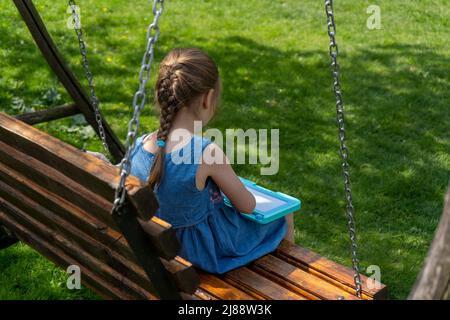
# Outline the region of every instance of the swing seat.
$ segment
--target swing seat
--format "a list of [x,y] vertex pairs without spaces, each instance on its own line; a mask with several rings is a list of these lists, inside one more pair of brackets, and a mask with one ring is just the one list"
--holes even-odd
[[[0,223],[22,241],[65,270],[70,265],[80,266],[82,273],[82,282],[103,297],[109,299],[158,299],[158,294],[111,216],[112,203],[119,176],[118,168],[81,151],[10,116],[0,113]],[[313,299],[355,299],[352,270],[322,257],[310,251],[283,241],[276,251],[261,258],[248,265],[219,276],[197,270],[186,260],[177,256],[179,245],[174,231],[169,224],[151,215],[156,211],[158,204],[151,190],[142,182],[133,176],[127,179],[127,187],[130,209],[139,218],[139,222],[156,251],[170,279],[184,299],[290,299],[294,300]],[[362,299],[382,299],[387,297],[387,287],[381,284],[373,288],[363,275]]]

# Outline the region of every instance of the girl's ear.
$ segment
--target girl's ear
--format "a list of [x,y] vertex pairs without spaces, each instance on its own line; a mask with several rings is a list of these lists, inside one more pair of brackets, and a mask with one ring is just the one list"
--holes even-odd
[[204,94],[203,99],[202,107],[205,109],[208,109],[212,107],[213,106],[214,90],[215,89],[211,89],[206,93]]

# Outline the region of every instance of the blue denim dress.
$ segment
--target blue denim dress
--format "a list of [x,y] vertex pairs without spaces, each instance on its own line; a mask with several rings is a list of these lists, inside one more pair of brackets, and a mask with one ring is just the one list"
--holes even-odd
[[[189,261],[194,265],[208,272],[220,274],[244,265],[262,256],[275,250],[285,235],[287,228],[286,219],[280,219],[268,224],[258,224],[243,217],[235,208],[225,205],[220,190],[211,178],[208,178],[204,189],[200,192],[196,186],[196,172],[203,151],[211,141],[199,136],[194,136],[186,146],[165,155],[165,166],[162,181],[155,191],[160,205],[156,216],[166,221],[172,225],[181,244],[179,255]],[[142,148],[145,135],[137,139],[135,148],[132,154],[132,163],[131,174],[146,182],[155,155]]]

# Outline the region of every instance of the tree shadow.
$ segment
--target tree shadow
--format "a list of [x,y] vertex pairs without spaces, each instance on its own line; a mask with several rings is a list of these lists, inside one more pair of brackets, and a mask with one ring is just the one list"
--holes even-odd
[[[385,281],[393,287],[392,297],[399,297],[398,293],[408,291],[422,263],[442,210],[442,200],[448,183],[450,164],[450,132],[447,127],[450,119],[449,102],[450,80],[446,67],[450,59],[427,47],[407,44],[380,45],[341,55],[343,89],[347,112],[346,125],[350,155],[352,179],[363,268],[375,263],[381,267]],[[342,182],[330,71],[328,67],[329,59],[326,51],[282,50],[257,43],[250,39],[241,37],[226,37],[208,45],[206,39],[197,39],[198,43],[181,43],[175,38],[165,37],[166,47],[197,45],[205,49],[219,63],[224,85],[222,109],[213,125],[223,130],[227,128],[280,128],[280,172],[274,177],[260,176],[258,166],[237,166],[239,174],[252,178],[272,189],[286,192],[303,199],[303,208],[297,218],[298,242],[329,255],[328,245],[332,247],[338,261],[349,263],[349,258],[344,258],[348,251],[347,233],[343,207]]]
[[[448,71],[449,58],[424,45],[396,44],[370,46],[347,54],[344,50],[340,56],[344,97],[347,114],[346,123],[362,265],[376,264],[380,266],[386,283],[392,287],[393,298],[409,289],[421,265],[439,218],[450,169],[450,131],[446,127],[450,119],[449,102],[450,82]],[[236,36],[217,38],[212,41],[203,37],[180,39],[171,34],[161,36],[156,54],[152,82],[159,62],[172,47],[200,47],[209,53],[219,65],[224,88],[221,108],[212,126],[224,130],[228,128],[280,128],[280,172],[275,176],[260,176],[258,166],[236,166],[239,174],[254,180],[274,190],[285,192],[302,199],[303,207],[297,218],[297,242],[340,262],[349,264],[348,246],[336,125],[328,53],[324,45],[324,50],[284,50],[256,42],[248,38]],[[98,87],[98,95],[103,103],[130,105],[131,99],[129,84],[137,86],[137,76],[143,48],[140,42],[127,43],[127,50],[120,50],[120,58],[128,63],[126,68],[106,63],[102,54],[89,54],[91,65],[97,79],[108,79],[108,87]],[[30,73],[49,72],[47,66],[35,64],[39,56],[31,39],[25,37],[21,46],[15,45],[17,39],[6,39],[11,51],[4,63],[18,65],[14,77],[25,79]],[[130,117],[131,108],[106,108],[102,110],[122,139],[126,134],[126,126],[113,120]],[[72,59],[79,54],[75,44],[64,46],[66,55]],[[108,31],[98,27],[95,39],[108,40]],[[81,79],[83,73],[80,65],[74,65],[75,72]],[[143,118],[152,118],[152,108],[146,108]],[[144,120],[142,131],[155,129]],[[0,95],[0,103],[7,103],[6,95]],[[62,36],[57,39],[58,44],[69,39]],[[27,96],[38,94],[35,88]],[[18,56],[22,59],[20,64],[15,61]]]

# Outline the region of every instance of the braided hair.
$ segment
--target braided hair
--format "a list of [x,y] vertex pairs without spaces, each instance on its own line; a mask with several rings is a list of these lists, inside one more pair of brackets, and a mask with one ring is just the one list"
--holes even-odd
[[[212,59],[206,54],[200,50],[195,48],[184,49],[183,48],[171,50],[161,63],[155,89],[156,103],[160,109],[160,117],[159,121],[160,125],[157,131],[157,140],[167,141],[174,120],[178,111],[184,107],[189,107],[191,103],[194,99],[202,94],[206,93],[211,89],[216,89],[215,94],[216,104],[220,94],[220,85],[218,68]],[[153,187],[159,184],[162,178],[164,171],[164,167],[165,147],[160,147],[155,156],[148,180],[151,186]]]

